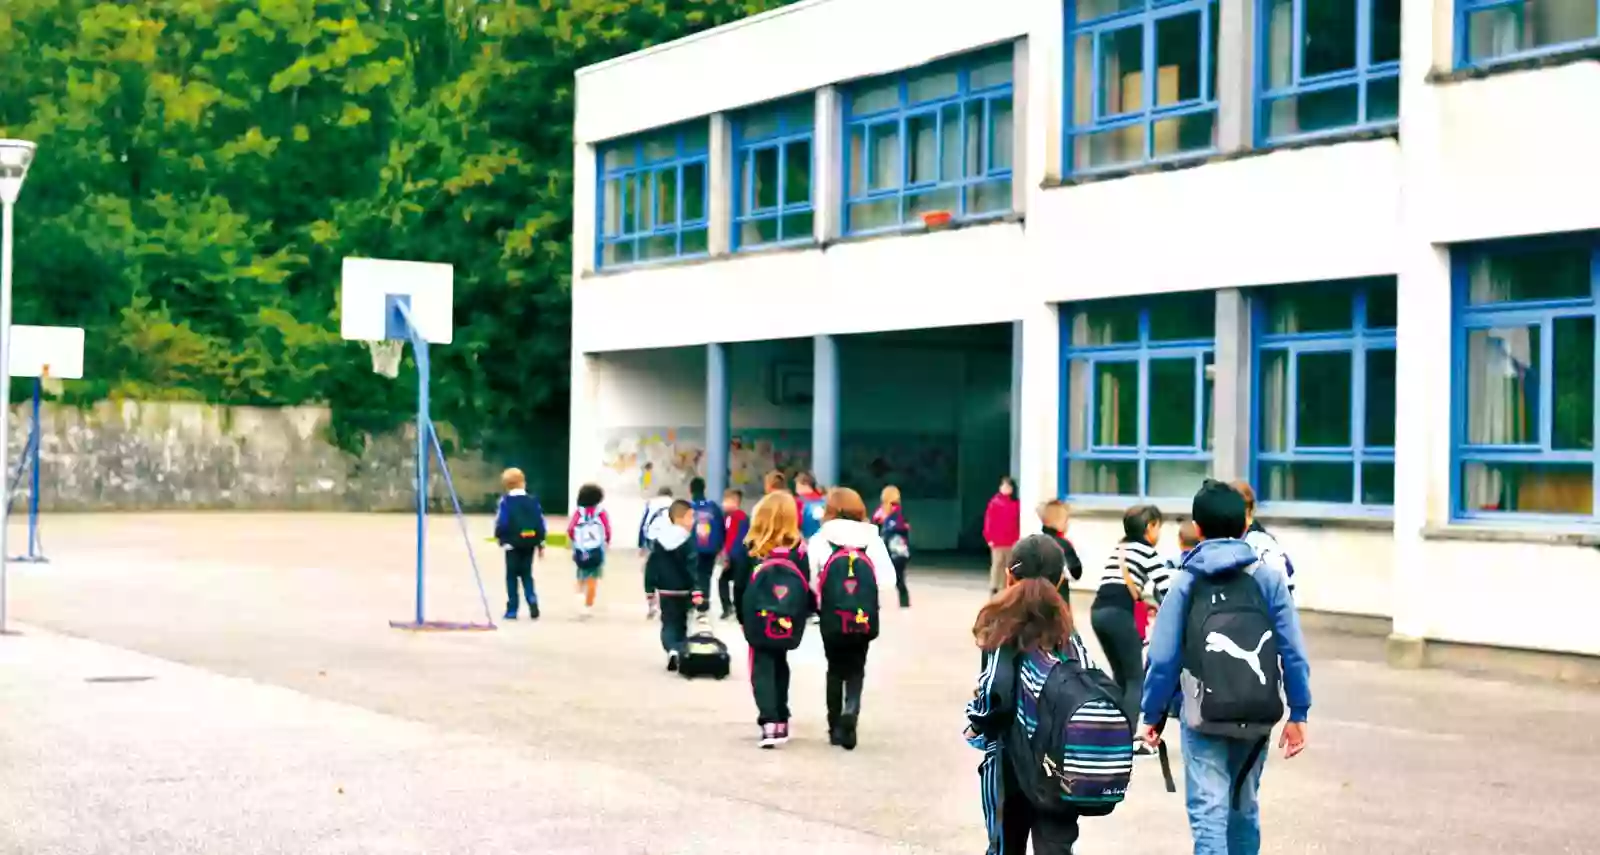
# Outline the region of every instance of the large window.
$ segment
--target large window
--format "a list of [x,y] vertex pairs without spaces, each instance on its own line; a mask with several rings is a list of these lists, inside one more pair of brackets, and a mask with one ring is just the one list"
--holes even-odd
[[1211,471],[1213,440],[1213,370],[1215,295],[1209,291],[1130,300],[1099,301],[1063,308],[1064,373],[1063,418],[1065,492],[1073,496],[1190,497]]
[[1461,516],[1480,517],[1514,513],[1595,518],[1596,353],[1597,274],[1600,264],[1595,243],[1550,241],[1500,244],[1456,251],[1457,323],[1455,346],[1455,457],[1456,510]]
[[1255,355],[1254,406],[1256,413],[1254,484],[1262,501],[1392,507],[1394,490],[1396,284],[1393,278],[1380,279],[1279,286],[1253,292]]
[[600,152],[598,266],[607,267],[705,255],[708,250],[708,122],[702,122],[649,133],[603,145]]
[[1071,46],[1070,89],[1071,143],[1068,156],[1071,171],[1085,172],[1208,152],[1216,148],[1218,2],[1212,0],[1069,0],[1067,7],[1067,38]]
[[813,240],[813,208],[812,191],[814,99],[809,97],[777,105],[752,109],[734,121],[735,216],[734,229],[734,249],[805,242]]
[[1401,0],[1260,0],[1264,51],[1261,66],[1260,136],[1268,142],[1278,142],[1356,128],[1390,125],[1398,120]]
[[1014,126],[1012,92],[1014,47],[1007,46],[856,85],[846,92],[846,169],[845,232],[864,233],[920,224],[925,215],[947,213],[955,219],[969,219],[1011,212]]
[[1483,65],[1559,51],[1591,44],[1600,44],[1600,0],[1458,0],[1456,29],[1458,45],[1458,63],[1464,65]]

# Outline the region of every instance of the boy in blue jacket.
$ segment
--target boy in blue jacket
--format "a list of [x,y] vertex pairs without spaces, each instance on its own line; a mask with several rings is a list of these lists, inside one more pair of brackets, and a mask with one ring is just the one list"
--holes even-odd
[[518,615],[519,584],[525,594],[530,620],[538,620],[540,613],[532,573],[535,551],[542,553],[547,531],[542,508],[537,498],[527,493],[525,474],[519,468],[509,468],[502,473],[502,483],[505,491],[498,504],[494,534],[505,554],[507,603],[504,620],[516,620]]
[[[1181,684],[1192,686],[1201,670],[1195,655],[1214,657],[1206,663],[1219,662],[1233,669],[1226,674],[1205,673],[1243,682],[1217,683],[1223,692],[1241,685],[1249,691],[1259,676],[1262,687],[1275,687],[1279,671],[1290,714],[1278,744],[1288,759],[1305,749],[1306,722],[1311,702],[1308,665],[1298,618],[1284,574],[1263,566],[1251,546],[1242,539],[1246,529],[1246,500],[1231,486],[1208,479],[1193,500],[1192,514],[1201,542],[1186,555],[1158,614],[1149,649],[1149,667],[1142,698],[1143,740],[1152,747],[1158,746],[1167,711]],[[1217,735],[1220,729],[1207,727],[1200,713],[1201,700],[1186,689],[1182,701],[1182,741],[1188,813],[1197,855],[1258,855],[1260,848],[1259,784],[1271,724],[1247,726],[1261,730],[1262,736]],[[1237,582],[1239,573],[1246,574],[1260,590],[1260,626],[1271,627],[1255,645],[1215,632],[1208,634],[1197,651],[1193,639],[1185,645],[1191,607],[1216,609],[1215,602],[1191,601],[1198,579],[1211,591],[1217,583]],[[1278,661],[1260,661],[1274,641]],[[1275,696],[1269,698],[1280,716],[1282,711]],[[1236,610],[1226,618],[1245,620]],[[1199,697],[1212,690],[1209,686],[1199,689]],[[1206,623],[1226,629],[1226,623]]]

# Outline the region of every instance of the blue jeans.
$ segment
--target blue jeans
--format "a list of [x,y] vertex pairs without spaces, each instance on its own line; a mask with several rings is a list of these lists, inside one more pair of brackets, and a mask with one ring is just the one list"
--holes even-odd
[[1254,745],[1252,741],[1203,735],[1184,727],[1181,732],[1187,795],[1187,808],[1194,844],[1194,855],[1260,855],[1260,818],[1258,796],[1261,775],[1270,745],[1253,764],[1241,790],[1237,811],[1231,805],[1233,788],[1240,772]]

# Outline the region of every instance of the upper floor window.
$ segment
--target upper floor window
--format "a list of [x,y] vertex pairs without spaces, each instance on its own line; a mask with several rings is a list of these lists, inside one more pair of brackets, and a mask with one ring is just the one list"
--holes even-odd
[[600,150],[598,266],[605,267],[704,255],[708,252],[708,122],[701,121],[674,128],[651,132],[605,144]]
[[735,214],[734,239],[736,249],[813,240],[813,205],[812,192],[814,97],[753,109],[739,116],[734,123]]
[[855,85],[846,92],[845,119],[847,138],[844,232],[859,233],[893,229],[921,222],[925,215],[947,213],[956,219],[969,219],[1011,212],[1014,136],[1012,92],[1014,47],[1006,46]]
[[1595,0],[1458,0],[1457,31],[1458,63],[1464,65],[1483,65],[1559,51],[1588,44],[1600,43],[1600,3]]
[[1263,501],[1327,503],[1370,506],[1392,506],[1394,492],[1396,283],[1389,278],[1279,286],[1256,291],[1253,300],[1255,339],[1255,476],[1251,479]]
[[1350,129],[1392,124],[1398,120],[1401,0],[1347,0],[1341,3],[1324,0],[1261,0],[1264,53],[1261,66],[1260,135],[1265,141],[1276,142]]
[[1480,517],[1514,513],[1595,519],[1596,455],[1596,323],[1600,254],[1593,240],[1548,240],[1501,244],[1458,250],[1456,257],[1458,325],[1455,334],[1455,459],[1456,511],[1461,516]]
[[1084,172],[1208,152],[1216,148],[1218,1],[1208,0],[1068,0],[1067,37],[1071,48],[1070,89],[1071,143],[1068,156],[1071,171]]
[[1211,471],[1214,440],[1213,388],[1214,384],[1215,295],[1209,291],[1127,300],[1111,300],[1080,304],[1063,311],[1064,386],[1062,420],[1065,435],[1064,492],[1076,496],[1184,497],[1192,495]]

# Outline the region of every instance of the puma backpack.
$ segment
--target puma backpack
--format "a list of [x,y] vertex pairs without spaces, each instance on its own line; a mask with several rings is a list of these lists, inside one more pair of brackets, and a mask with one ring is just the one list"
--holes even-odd
[[1181,685],[1184,697],[1183,714],[1187,725],[1200,733],[1255,741],[1266,737],[1285,712],[1281,689],[1282,676],[1274,624],[1259,584],[1249,571],[1239,570],[1212,576],[1196,575],[1190,592],[1183,643]]

